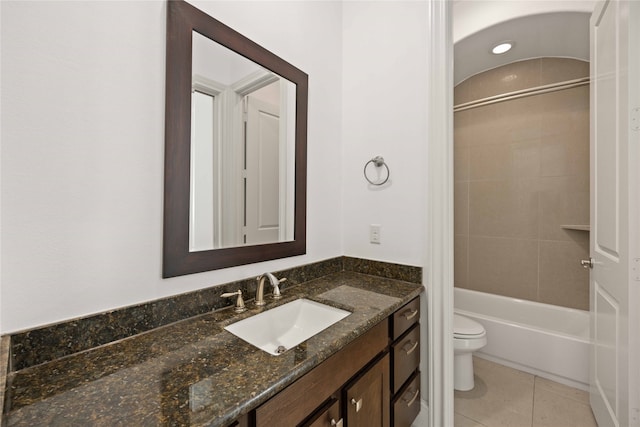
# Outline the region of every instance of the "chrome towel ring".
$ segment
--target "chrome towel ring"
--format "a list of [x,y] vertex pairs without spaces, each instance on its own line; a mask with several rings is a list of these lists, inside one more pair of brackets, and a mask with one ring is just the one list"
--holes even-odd
[[[364,167],[364,175],[366,180],[371,184],[377,186],[381,186],[387,182],[390,176],[390,171],[382,156],[376,156],[367,162]],[[386,170],[386,176],[382,181],[375,182],[370,179],[367,174],[367,168],[372,162],[376,168],[384,167]]]

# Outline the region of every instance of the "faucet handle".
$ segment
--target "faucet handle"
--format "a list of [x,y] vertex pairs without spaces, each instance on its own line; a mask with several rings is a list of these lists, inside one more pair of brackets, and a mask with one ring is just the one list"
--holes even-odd
[[276,279],[277,283],[276,281],[273,285],[273,297],[274,299],[278,299],[282,298],[281,292],[279,287],[279,283],[280,284],[288,280],[285,278],[281,278],[283,279]]
[[242,292],[240,289],[234,292],[226,293],[221,294],[221,297],[225,298],[229,298],[237,295],[237,298],[234,310],[235,312],[239,313],[243,312],[247,310],[242,296]]

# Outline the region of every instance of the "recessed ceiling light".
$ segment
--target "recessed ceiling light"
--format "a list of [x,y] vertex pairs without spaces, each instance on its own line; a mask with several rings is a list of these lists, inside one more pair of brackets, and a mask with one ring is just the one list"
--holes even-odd
[[499,44],[492,48],[492,53],[497,55],[506,53],[508,51],[513,47],[514,43],[510,41],[506,41],[508,42],[503,42]]

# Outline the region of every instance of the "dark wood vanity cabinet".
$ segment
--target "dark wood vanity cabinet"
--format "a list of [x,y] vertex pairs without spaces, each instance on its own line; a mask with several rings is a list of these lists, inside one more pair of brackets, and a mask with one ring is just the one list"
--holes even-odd
[[420,379],[418,367],[420,358],[419,296],[348,345],[263,404],[250,414],[250,424],[259,427],[285,426],[298,427],[409,427],[420,409],[419,389]]

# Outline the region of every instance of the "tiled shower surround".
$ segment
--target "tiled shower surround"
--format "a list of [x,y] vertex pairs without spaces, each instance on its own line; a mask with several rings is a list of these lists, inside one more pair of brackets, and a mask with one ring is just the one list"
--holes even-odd
[[[589,84],[582,86],[500,102],[456,112],[454,118],[455,220],[455,286],[485,292],[580,309],[589,309],[588,271],[581,267],[579,260],[589,258],[589,232],[562,228],[563,225],[589,225]],[[501,94],[589,76],[589,63],[577,60],[560,58],[539,58],[510,64],[478,74],[457,85],[454,93],[455,105]]]

